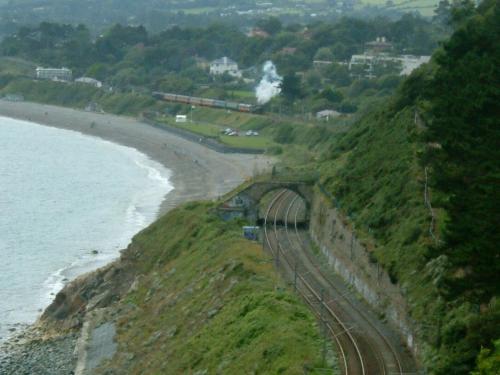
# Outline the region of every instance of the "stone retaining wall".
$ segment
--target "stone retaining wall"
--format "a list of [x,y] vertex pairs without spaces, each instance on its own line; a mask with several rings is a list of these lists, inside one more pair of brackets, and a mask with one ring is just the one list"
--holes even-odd
[[403,340],[416,358],[418,358],[419,349],[415,340],[415,328],[412,326],[407,304],[399,285],[392,283],[388,273],[371,257],[369,252],[356,237],[355,233],[340,213],[338,209],[332,206],[332,200],[319,192],[315,194],[312,206],[310,229],[311,236],[327,260],[329,265],[348,283],[353,286],[376,311],[384,316],[387,320],[400,334]]

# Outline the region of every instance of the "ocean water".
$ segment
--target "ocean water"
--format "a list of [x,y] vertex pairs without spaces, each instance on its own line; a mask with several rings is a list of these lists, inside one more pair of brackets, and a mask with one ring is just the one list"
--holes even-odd
[[134,235],[154,220],[164,196],[174,188],[169,181],[170,171],[136,150],[75,132],[51,128],[27,122],[0,117],[0,342],[8,336],[12,328],[31,323],[40,315],[41,310],[50,304],[56,293],[70,280],[83,273],[101,266],[119,256],[119,250],[126,247]]

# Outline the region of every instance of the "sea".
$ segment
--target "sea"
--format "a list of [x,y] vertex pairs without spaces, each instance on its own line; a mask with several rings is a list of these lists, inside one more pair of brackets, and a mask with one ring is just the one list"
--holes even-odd
[[126,248],[134,235],[155,220],[160,206],[166,194],[173,189],[170,179],[171,171],[136,150],[76,132],[48,127],[24,121],[0,117],[0,342],[24,325],[33,323],[62,287],[77,276],[100,267],[117,258],[121,249]]

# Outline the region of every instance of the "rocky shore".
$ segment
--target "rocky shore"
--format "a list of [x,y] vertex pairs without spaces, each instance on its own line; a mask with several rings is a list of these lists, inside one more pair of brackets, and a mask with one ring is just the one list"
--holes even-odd
[[73,374],[76,360],[74,348],[78,338],[78,333],[74,332],[50,338],[43,339],[43,331],[35,327],[26,327],[9,341],[0,347],[0,374],[33,375],[33,374],[46,375],[64,375]]
[[[0,347],[0,375],[27,374],[31,375],[88,374],[97,357],[91,350],[110,352],[103,346],[113,338],[99,342],[100,338],[96,336],[103,325],[112,324],[117,313],[110,307],[134,286],[138,276],[131,259],[140,256],[130,245],[115,262],[92,273],[84,275],[69,283],[56,297],[53,303],[47,308],[38,322],[32,326],[20,330]],[[77,131],[88,135],[95,136],[139,150],[171,170],[174,190],[166,196],[158,215],[164,214],[179,204],[191,200],[216,198],[234,188],[257,171],[263,171],[271,166],[271,160],[263,156],[236,154],[220,154],[201,145],[187,141],[160,129],[152,127],[134,119],[91,113],[70,109],[32,103],[16,103],[0,101],[0,116],[22,119],[49,126]],[[97,339],[94,349],[89,347]]]

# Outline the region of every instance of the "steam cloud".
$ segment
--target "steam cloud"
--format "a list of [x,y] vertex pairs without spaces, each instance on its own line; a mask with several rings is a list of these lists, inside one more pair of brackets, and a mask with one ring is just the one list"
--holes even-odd
[[263,77],[258,85],[255,90],[257,100],[258,104],[264,104],[270,101],[274,96],[278,95],[281,91],[280,85],[282,81],[282,77],[277,74],[277,70],[275,66],[271,61],[266,61],[262,69]]

